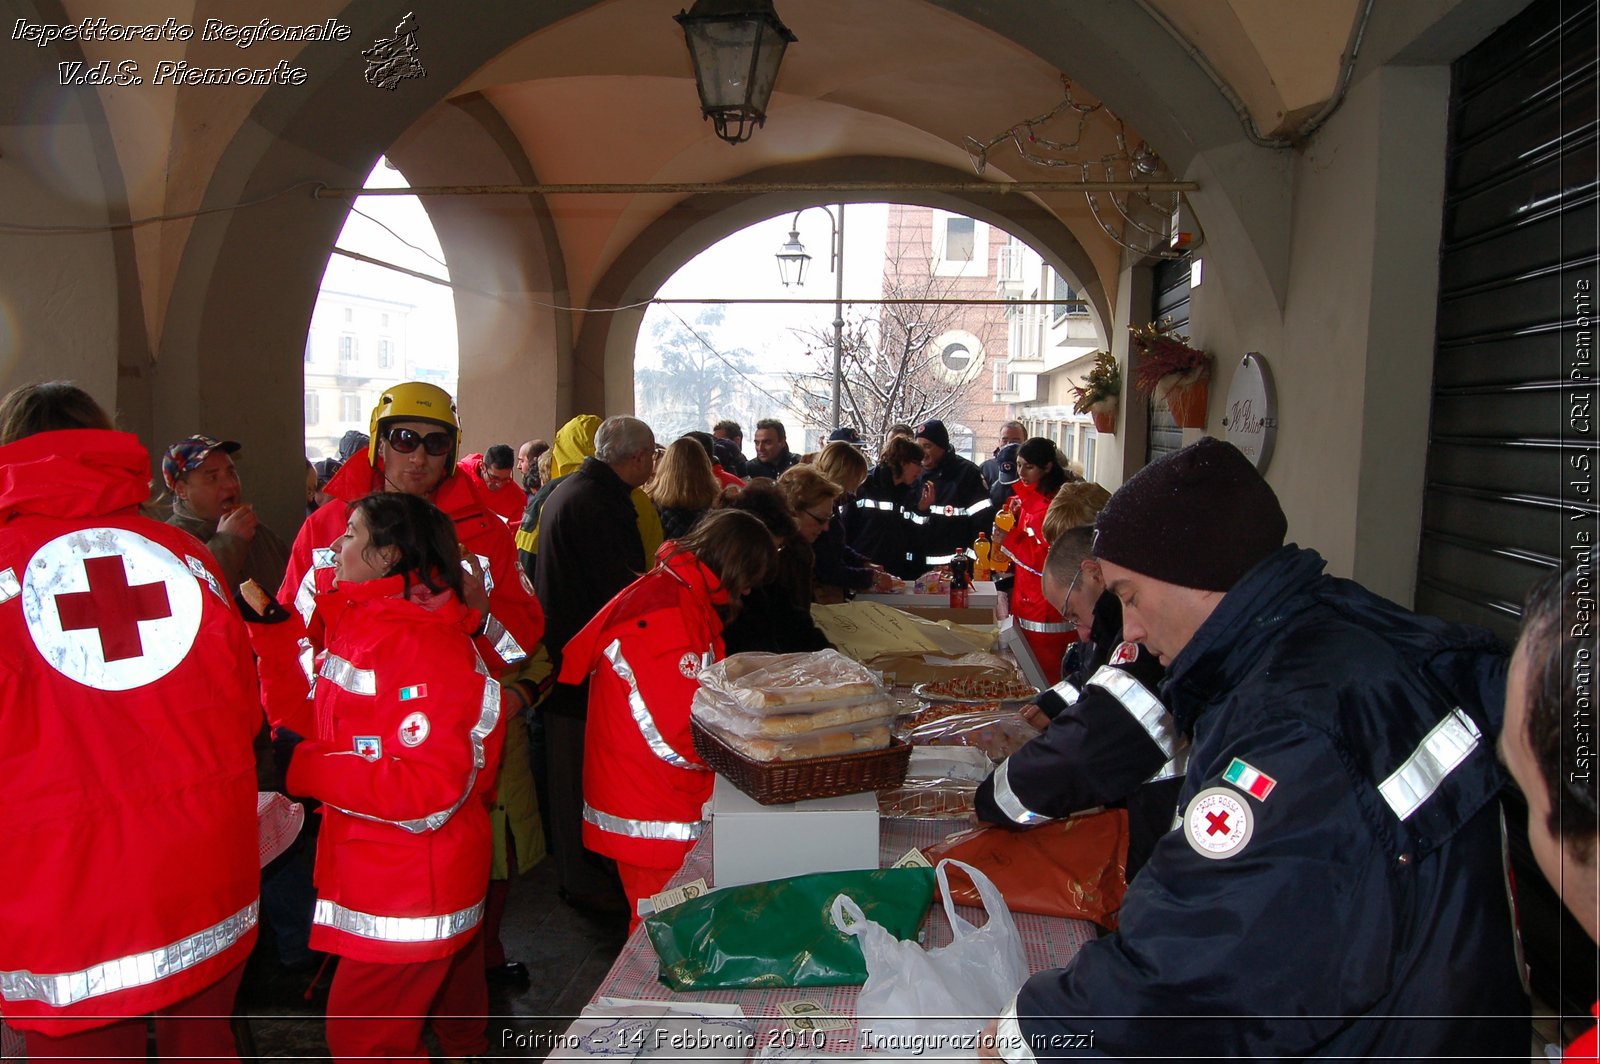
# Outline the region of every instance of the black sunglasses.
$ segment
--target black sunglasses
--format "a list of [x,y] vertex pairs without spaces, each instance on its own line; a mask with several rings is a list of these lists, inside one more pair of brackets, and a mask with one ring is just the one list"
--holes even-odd
[[442,431],[422,435],[411,429],[402,427],[396,427],[388,430],[383,437],[392,449],[401,454],[412,454],[420,444],[428,455],[437,457],[449,453],[453,443],[453,435]]

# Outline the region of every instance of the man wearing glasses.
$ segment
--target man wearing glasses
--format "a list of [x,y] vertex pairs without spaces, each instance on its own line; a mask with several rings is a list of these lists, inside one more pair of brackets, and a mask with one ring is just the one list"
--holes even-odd
[[1080,633],[1076,667],[1065,672],[1062,681],[1040,695],[1024,714],[1046,731],[1001,763],[977,790],[976,809],[980,820],[1016,830],[1094,808],[1126,801],[1129,817],[1129,847],[1126,872],[1130,882],[1144,864],[1156,842],[1170,827],[1187,759],[1188,744],[1157,694],[1165,672],[1153,654],[1137,644],[1123,641],[1121,602],[1106,590],[1100,565],[1090,554],[1093,527],[1070,528],[1053,543],[1043,568],[1044,595]]
[[510,526],[519,524],[527,501],[527,495],[515,477],[516,458],[509,445],[495,444],[481,454],[469,454],[458,463],[458,470],[480,488],[480,501]]
[[[454,520],[459,542],[481,565],[488,609],[477,645],[491,671],[509,685],[505,689],[527,702],[535,695],[532,686],[510,683],[509,672],[523,665],[540,641],[545,623],[539,605],[517,569],[515,540],[505,522],[485,507],[465,477],[456,475],[459,426],[453,400],[442,388],[419,382],[407,382],[385,389],[372,413],[369,449],[352,454],[324,489],[333,498],[304,522],[294,542],[286,575],[276,597],[285,607],[297,609],[309,622],[317,595],[333,586],[333,544],[344,532],[349,505],[367,494],[384,491],[401,492],[427,499]],[[509,715],[522,707],[508,703]]]

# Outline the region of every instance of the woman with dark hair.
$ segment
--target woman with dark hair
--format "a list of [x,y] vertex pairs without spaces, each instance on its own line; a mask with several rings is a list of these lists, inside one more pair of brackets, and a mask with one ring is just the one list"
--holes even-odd
[[[755,478],[739,492],[725,491],[721,506],[754,514],[779,544],[777,562],[768,579],[751,590],[741,614],[725,628],[724,637],[728,653],[755,651],[794,653],[828,649],[833,646],[811,620],[814,559],[810,541],[823,525],[817,517],[797,517],[790,498],[771,479]],[[832,488],[818,497],[817,514],[824,513]]]
[[[503,737],[500,691],[471,642],[484,618],[464,602],[464,579],[453,521],[426,499],[393,491],[362,497],[350,509],[344,534],[333,543],[334,588],[318,596],[310,625],[302,631],[298,616],[272,607],[273,623],[249,625],[261,662],[263,694],[274,724],[308,737],[296,747],[287,772],[287,790],[325,803],[315,876],[318,897],[310,946],[341,957],[328,1000],[327,1040],[334,1058],[426,1056],[422,1028],[429,1016],[446,1057],[484,1054],[487,999],[481,931],[493,844],[486,800],[493,792]],[[302,632],[325,651],[309,701],[306,676],[297,663],[297,648]]]
[[138,514],[152,479],[149,454],[134,436],[112,430],[111,419],[85,391],[65,381],[20,386],[0,403],[0,688],[0,807],[6,810],[4,890],[0,892],[0,1014],[24,1036],[28,1058],[145,1058],[147,1014],[155,1015],[156,1048],[163,1058],[237,1059],[228,1017],[257,932],[260,869],[252,740],[262,722],[249,643],[215,561],[192,535]]
[[[1600,940],[1600,795],[1589,762],[1589,747],[1578,739],[1578,708],[1590,704],[1590,679],[1595,668],[1597,644],[1592,625],[1580,619],[1592,614],[1593,578],[1575,565],[1547,577],[1529,594],[1524,611],[1522,634],[1510,663],[1500,755],[1527,799],[1527,839],[1538,866],[1591,939]],[[1595,1060],[1600,1041],[1592,1027],[1567,1048],[1565,1060]]]
[[566,645],[560,681],[571,685],[590,679],[583,774],[583,842],[588,849],[615,860],[633,920],[637,924],[637,902],[660,891],[701,832],[701,807],[710,795],[713,779],[694,749],[689,732],[689,709],[701,669],[724,657],[723,627],[751,588],[765,583],[777,560],[773,538],[758,520],[747,514],[719,510],[706,516],[688,535],[662,545],[657,566],[619,593]]
[[1076,628],[1065,620],[1059,609],[1045,598],[1042,586],[1042,574],[1049,546],[1044,534],[1044,518],[1053,498],[1070,475],[1054,442],[1041,436],[1023,442],[1016,457],[1018,480],[1013,486],[1015,493],[1007,505],[1016,516],[1016,524],[1008,534],[994,529],[993,540],[1015,564],[1014,582],[1010,598],[1010,611],[1028,642],[1049,685],[1059,683],[1063,654],[1077,638]]
[[921,516],[916,513],[917,484],[922,472],[922,450],[908,435],[892,435],[885,443],[878,462],[858,488],[852,505],[845,514],[845,536],[850,547],[897,577],[913,580],[926,569],[920,540]]

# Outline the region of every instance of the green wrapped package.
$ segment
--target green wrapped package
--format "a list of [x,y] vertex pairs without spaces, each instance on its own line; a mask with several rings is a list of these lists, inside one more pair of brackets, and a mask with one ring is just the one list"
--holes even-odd
[[933,868],[902,868],[819,873],[713,891],[643,920],[660,962],[660,981],[674,991],[759,987],[797,987],[862,984],[868,974],[858,940],[835,929],[830,916],[833,900],[842,893],[854,899],[868,917],[902,940],[914,937],[929,908],[934,890]]

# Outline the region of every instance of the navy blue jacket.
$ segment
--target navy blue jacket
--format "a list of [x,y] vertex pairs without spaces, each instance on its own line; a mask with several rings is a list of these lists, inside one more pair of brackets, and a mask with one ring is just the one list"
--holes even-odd
[[920,490],[920,481],[910,485],[894,484],[895,469],[881,463],[874,467],[845,514],[845,535],[849,546],[898,577],[912,580],[927,569],[922,563],[921,530],[924,524],[915,510],[915,492]]
[[1165,672],[1153,654],[1136,644],[1121,642],[1121,604],[1107,591],[1096,605],[1089,652],[1078,671],[1066,673],[1061,683],[1042,693],[1035,702],[1052,721],[1044,732],[1008,758],[980,786],[976,795],[976,815],[986,823],[1020,829],[1101,806],[1125,804],[1129,814],[1129,848],[1125,874],[1130,882],[1145,864],[1158,839],[1170,829],[1188,756],[1188,738],[1180,733],[1157,693]]
[[756,459],[746,461],[744,473],[746,479],[767,478],[775,480],[786,470],[799,463],[800,458],[785,448],[772,462]]
[[[934,485],[934,504],[927,512],[918,514],[918,523],[922,525],[921,545],[925,552],[922,562],[924,570],[945,564],[954,552],[971,547],[978,533],[990,529],[994,515],[988,491],[975,464],[952,451],[947,451],[938,464],[924,471],[916,486],[918,494],[926,482]],[[913,506],[919,497],[913,494]]]
[[1266,558],[1228,593],[1170,666],[1165,696],[1180,728],[1193,735],[1179,826],[1162,838],[1126,897],[1117,934],[1087,944],[1069,967],[1032,976],[1001,1020],[1001,1036],[1018,1033],[1047,1058],[1052,1035],[1094,1031],[1094,1051],[1107,1056],[1398,1059],[1526,1054],[1528,1004],[1519,980],[1501,851],[1499,790],[1505,777],[1493,750],[1503,710],[1504,647],[1486,632],[1412,614],[1350,582],[1326,577],[1320,555],[1289,546]]

